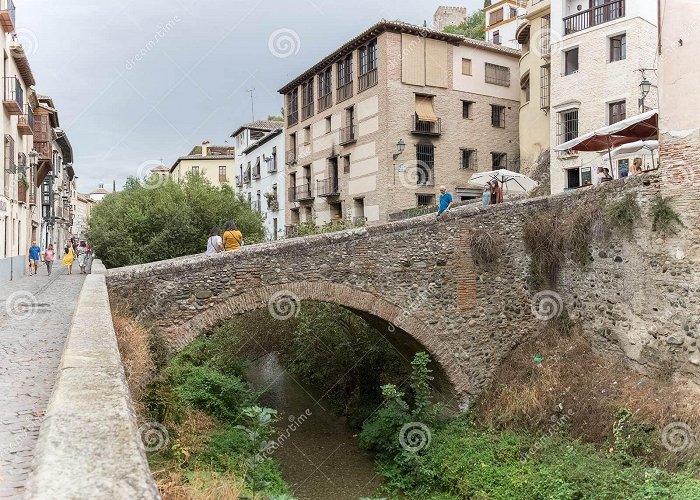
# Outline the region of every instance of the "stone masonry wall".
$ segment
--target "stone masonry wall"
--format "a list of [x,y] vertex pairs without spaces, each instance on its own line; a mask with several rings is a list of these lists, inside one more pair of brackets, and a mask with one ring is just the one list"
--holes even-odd
[[[660,191],[659,175],[652,173],[558,195],[487,207],[470,205],[451,210],[439,220],[432,215],[371,227],[247,247],[240,251],[212,256],[194,256],[156,263],[112,270],[107,279],[112,297],[127,300],[139,318],[153,321],[165,335],[173,351],[180,350],[200,334],[233,315],[258,308],[293,312],[302,299],[329,301],[377,318],[426,347],[453,387],[458,405],[463,409],[485,387],[496,367],[512,348],[542,325],[533,312],[534,291],[528,286],[529,262],[522,236],[523,222],[535,213],[548,209],[556,213],[613,203],[627,193],[634,195],[644,209],[631,242],[613,232],[608,240],[595,241],[591,247],[593,262],[586,266],[565,262],[555,291],[570,316],[581,322],[594,347],[603,352],[624,354],[642,372],[670,362],[678,373],[697,378],[700,355],[698,351],[698,269],[671,244],[650,231],[649,203]],[[484,268],[475,264],[469,248],[473,229],[486,228],[503,242],[497,264]]]

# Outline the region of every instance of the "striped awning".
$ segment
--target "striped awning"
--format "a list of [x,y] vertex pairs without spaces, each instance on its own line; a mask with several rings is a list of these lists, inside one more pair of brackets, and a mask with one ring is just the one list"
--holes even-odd
[[437,122],[438,120],[433,107],[433,98],[425,96],[416,96],[416,113],[419,121],[433,122]]

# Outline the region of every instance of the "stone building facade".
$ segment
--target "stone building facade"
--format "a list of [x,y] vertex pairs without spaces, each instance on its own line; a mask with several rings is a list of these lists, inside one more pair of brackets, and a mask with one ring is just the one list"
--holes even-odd
[[[266,309],[281,320],[295,314],[307,299],[340,304],[371,320],[401,352],[427,350],[435,362],[437,372],[455,397],[452,401],[464,409],[488,383],[493,372],[512,348],[565,310],[572,320],[579,322],[597,350],[623,359],[642,372],[651,373],[662,365],[671,366],[678,375],[696,381],[700,375],[700,314],[697,265],[677,251],[682,241],[667,239],[652,231],[648,207],[661,191],[662,174],[649,173],[557,195],[485,207],[477,203],[451,210],[437,222],[433,215],[377,226],[251,246],[238,251],[212,256],[195,256],[113,270],[107,275],[111,298],[125,300],[140,319],[154,323],[172,350],[177,352],[199,335],[231,316],[255,309]],[[529,279],[530,257],[523,241],[523,223],[545,210],[561,216],[597,206],[603,211],[627,194],[634,197],[642,209],[631,239],[612,229],[606,237],[592,237],[589,248],[592,260],[585,266],[565,259],[557,281],[547,291],[533,288]],[[497,261],[490,264],[477,263],[472,254],[472,240],[485,229],[499,242]],[[552,307],[544,318],[540,309],[545,300]]]
[[518,51],[398,22],[381,21],[284,86],[286,118],[287,225],[313,220],[322,223],[341,218],[361,220],[371,224],[387,221],[390,213],[417,206],[435,204],[438,185],[446,185],[458,200],[481,195],[467,184],[473,172],[517,165],[519,156],[518,137]]
[[433,16],[433,23],[431,28],[436,31],[443,31],[445,27],[459,25],[465,21],[467,17],[467,10],[465,7],[439,6]]

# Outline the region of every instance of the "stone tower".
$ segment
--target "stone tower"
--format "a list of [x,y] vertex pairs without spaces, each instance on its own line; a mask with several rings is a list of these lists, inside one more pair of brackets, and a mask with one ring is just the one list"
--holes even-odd
[[436,11],[433,18],[433,24],[432,29],[439,31],[443,31],[446,26],[454,25],[458,25],[465,21],[467,16],[467,9],[464,7],[458,7],[440,6]]

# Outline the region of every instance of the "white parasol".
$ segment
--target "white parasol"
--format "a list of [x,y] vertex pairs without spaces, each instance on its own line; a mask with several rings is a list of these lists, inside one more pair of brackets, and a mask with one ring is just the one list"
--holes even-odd
[[468,181],[472,184],[483,187],[493,180],[497,180],[503,184],[508,192],[520,192],[527,193],[539,185],[539,183],[522,174],[504,169],[488,171],[474,173]]

